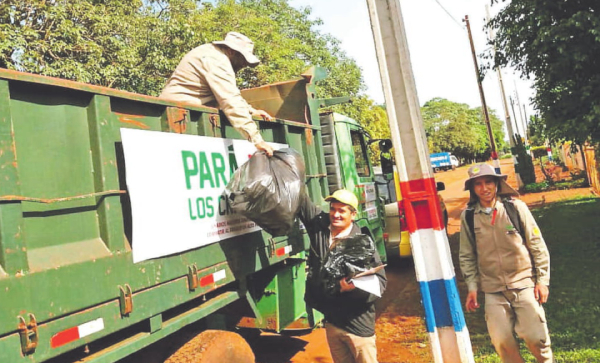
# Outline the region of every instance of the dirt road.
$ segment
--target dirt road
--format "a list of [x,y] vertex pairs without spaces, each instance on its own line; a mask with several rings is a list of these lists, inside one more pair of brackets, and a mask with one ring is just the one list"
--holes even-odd
[[[387,291],[377,305],[377,316],[376,327],[378,355],[380,363],[429,363],[433,361],[425,328],[419,290],[412,260],[391,260],[386,270],[388,281]],[[293,337],[264,333],[250,343],[255,354],[257,363],[332,363],[325,335],[324,329],[317,329],[308,335],[297,337]],[[468,166],[458,168],[454,171],[435,173],[436,180],[445,182],[446,190],[441,193],[446,203],[449,214],[448,235],[458,233],[460,225],[460,214],[468,199],[468,193],[463,190]],[[537,206],[577,195],[590,195],[588,188],[562,191],[522,195],[521,199],[530,205]],[[516,182],[512,160],[501,160],[501,171],[508,175],[508,182],[516,188]],[[121,362],[124,363],[151,362],[147,357],[156,357],[158,354],[146,353],[142,360],[139,354]],[[182,341],[181,337],[173,340]]]
[[[376,331],[377,338],[378,358],[381,363],[428,363],[433,361],[424,322],[419,286],[416,280],[414,266],[411,259],[404,260],[392,260],[386,270],[388,285],[386,292],[376,306],[377,310]],[[264,334],[252,345],[258,363],[309,363],[313,362],[328,363],[332,362],[328,349],[324,329],[317,329],[310,334],[302,337],[282,339],[282,337],[273,344],[276,338],[269,334]],[[446,203],[449,214],[448,233],[452,234],[458,232],[460,214],[468,199],[468,193],[463,191],[464,181],[468,167],[460,167],[453,171],[435,173],[436,181],[443,181],[447,189],[441,193]],[[511,165],[505,165],[506,169],[510,169]]]
[[[427,363],[432,362],[420,298],[419,286],[416,280],[414,267],[411,259],[391,260],[386,270],[388,281],[388,287],[383,297],[376,305],[377,311],[376,329],[378,353],[378,358],[381,363]],[[258,363],[309,363],[314,362],[327,363],[332,362],[328,349],[324,329],[317,329],[309,335],[291,338],[277,337],[271,334],[264,334],[252,344]],[[460,212],[468,200],[468,194],[462,190],[467,168],[462,167],[452,171],[435,173],[436,181],[443,181],[447,189],[441,193],[446,203],[449,214],[448,230],[450,234],[458,232]]]
[[[420,300],[420,295],[412,260],[392,261],[386,271],[389,282],[387,291],[377,305],[378,316],[376,323],[378,358],[381,363],[428,363],[432,361],[427,334],[424,326],[423,311]],[[326,363],[332,362],[323,329],[317,329],[307,336],[290,338],[264,334],[252,346],[259,363],[309,363],[313,362]],[[460,226],[460,215],[468,200],[469,194],[464,191],[464,181],[467,175],[468,166],[464,166],[452,171],[442,172],[434,174],[436,181],[445,182],[446,190],[441,192],[449,213],[449,219],[447,231],[449,236],[459,232]],[[542,204],[569,198],[578,195],[591,195],[590,189],[574,189],[522,195],[520,198],[531,206],[541,206]],[[501,160],[501,172],[508,175],[508,183],[517,188],[512,159]],[[540,182],[543,176],[539,173]]]

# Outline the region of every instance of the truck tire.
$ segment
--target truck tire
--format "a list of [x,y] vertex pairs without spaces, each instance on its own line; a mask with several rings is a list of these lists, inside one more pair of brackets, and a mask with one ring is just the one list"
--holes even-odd
[[245,340],[239,335],[232,332],[217,330],[205,330],[186,343],[167,359],[164,363],[223,363],[227,362],[246,363],[255,363],[255,357],[251,349]]
[[439,167],[435,167],[434,169],[434,173],[438,173],[440,170],[440,168]]

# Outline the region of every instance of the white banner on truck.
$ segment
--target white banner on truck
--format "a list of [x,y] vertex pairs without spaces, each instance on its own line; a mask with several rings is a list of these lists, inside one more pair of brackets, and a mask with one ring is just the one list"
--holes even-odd
[[[257,150],[249,141],[128,129],[122,128],[121,132],[126,168],[126,176],[132,211],[133,246],[132,250],[134,263],[150,259],[182,252],[232,237],[260,230],[254,223],[239,215],[232,213],[224,196],[224,190],[234,171],[246,161]],[[288,145],[270,143],[276,150]]]

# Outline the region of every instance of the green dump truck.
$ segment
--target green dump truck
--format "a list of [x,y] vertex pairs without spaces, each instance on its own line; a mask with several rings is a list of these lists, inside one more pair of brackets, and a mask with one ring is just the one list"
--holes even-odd
[[[290,326],[312,328],[320,318],[304,304],[305,258],[310,243],[300,224],[287,236],[275,238],[236,216],[230,216],[225,200],[204,193],[205,188],[223,188],[234,160],[230,158],[238,145],[245,143],[221,113],[209,107],[192,108],[152,97],[14,71],[0,69],[0,363],[37,362],[116,362],[194,323],[206,329],[230,329],[240,326],[278,332]],[[306,164],[306,185],[311,198],[319,205],[332,190],[342,187],[355,191],[361,202],[357,224],[376,241],[381,256],[386,256],[382,236],[382,208],[378,198],[368,154],[368,138],[357,122],[331,113],[319,114],[319,109],[345,100],[315,98],[315,83],[326,76],[318,67],[295,80],[244,91],[244,97],[257,108],[265,109],[278,119],[274,122],[258,122],[265,141],[287,145],[302,153]],[[177,212],[163,205],[163,200],[177,200]],[[182,349],[203,340],[202,336],[189,341]],[[169,181],[167,174],[175,174],[176,182]],[[189,225],[203,226],[189,232]],[[217,149],[209,149],[216,139]]]

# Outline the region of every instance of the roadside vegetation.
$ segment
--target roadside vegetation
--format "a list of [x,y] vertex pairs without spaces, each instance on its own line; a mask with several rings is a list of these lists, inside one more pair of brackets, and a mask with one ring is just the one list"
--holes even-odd
[[[600,332],[597,327],[600,326],[600,292],[597,288],[600,284],[600,268],[597,261],[600,257],[600,226],[597,222],[600,218],[600,199],[587,197],[558,202],[532,211],[537,220],[551,254],[551,283],[549,300],[545,307],[556,363],[583,363],[600,362]],[[487,363],[500,363],[488,336],[482,305],[478,312],[465,315],[470,333],[476,362]],[[455,233],[450,239],[455,257],[458,247],[459,234]],[[536,362],[522,342],[522,354],[527,362]],[[460,281],[462,302],[466,294],[464,282]]]

